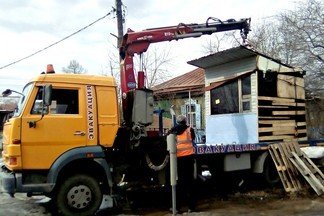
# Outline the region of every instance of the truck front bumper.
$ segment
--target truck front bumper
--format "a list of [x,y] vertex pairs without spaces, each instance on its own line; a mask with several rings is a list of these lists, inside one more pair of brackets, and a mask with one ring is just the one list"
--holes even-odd
[[35,183],[23,184],[22,179],[23,179],[22,174],[23,173],[14,173],[6,168],[6,167],[1,159],[0,160],[0,192],[10,193],[8,194],[12,195],[17,192],[25,193],[29,193],[42,194],[51,192],[55,185],[55,183]]
[[0,192],[4,192],[8,193],[12,195],[15,193],[16,183],[16,179],[14,173],[7,169],[6,168],[2,161],[0,161]]

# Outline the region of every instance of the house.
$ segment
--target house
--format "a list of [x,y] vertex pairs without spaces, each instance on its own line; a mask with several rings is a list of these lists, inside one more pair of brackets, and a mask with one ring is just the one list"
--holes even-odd
[[239,46],[187,62],[200,68],[156,86],[153,90],[157,104],[165,110],[173,104],[177,114],[186,114],[194,128],[202,129],[206,128],[206,144],[237,144],[279,141],[295,139],[302,140],[307,138],[305,112],[304,70],[298,68],[294,68],[268,56],[246,47]]
[[204,123],[202,114],[204,113],[204,85],[205,81],[204,74],[204,69],[198,68],[188,73],[181,75],[163,83],[153,87],[154,95],[156,106],[167,111],[164,116],[171,119],[171,115],[169,111],[171,107],[174,109],[176,116],[181,114],[187,116],[188,122],[192,127],[198,130],[204,128]]
[[0,97],[0,131],[2,131],[4,122],[11,117],[12,117],[14,111],[17,106],[17,105],[19,98],[20,97],[12,96],[10,97]]
[[305,110],[304,71],[299,68],[294,68],[270,57],[244,46],[240,46],[187,62],[190,64],[205,69],[205,107],[206,129],[206,144],[238,144],[277,141],[297,139],[302,140],[307,139],[306,128]]

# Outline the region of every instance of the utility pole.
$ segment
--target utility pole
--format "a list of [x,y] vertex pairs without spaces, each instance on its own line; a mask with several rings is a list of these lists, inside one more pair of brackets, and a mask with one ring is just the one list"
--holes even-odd
[[121,0],[117,0],[115,1],[116,5],[116,10],[117,24],[118,34],[117,43],[117,47],[119,50],[122,41],[123,33],[123,26],[124,20],[122,10],[122,4]]
[[[124,19],[122,9],[122,0],[115,0],[116,11],[117,25],[118,34],[117,37],[117,45],[119,60],[120,77],[120,81],[122,81],[124,79],[122,78],[124,61],[121,56],[119,52],[120,46],[121,48],[122,39],[124,34],[123,31],[123,27]],[[122,114],[123,120],[124,121],[125,119],[125,113]],[[119,88],[119,93],[121,96],[121,91]]]

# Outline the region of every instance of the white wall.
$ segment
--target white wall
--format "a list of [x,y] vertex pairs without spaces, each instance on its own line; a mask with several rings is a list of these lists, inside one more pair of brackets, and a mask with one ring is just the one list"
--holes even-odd
[[237,144],[258,143],[258,86],[256,68],[257,70],[257,59],[255,56],[224,64],[209,68],[206,69],[205,83],[206,87],[212,83],[226,80],[239,75],[254,71],[251,75],[251,112],[247,113],[228,114],[216,115],[211,115],[210,110],[210,91],[205,91],[205,102],[206,110],[205,108],[206,128],[206,143],[211,145],[220,144],[228,145],[231,144]]
[[257,58],[258,58],[257,62],[257,66],[260,70],[265,71],[269,70],[281,72],[280,71],[289,71],[293,70],[291,69],[290,68],[280,64],[270,59],[266,58],[262,56],[258,56]]
[[[225,80],[235,76],[254,71],[257,67],[256,57],[247,58],[237,61],[228,63],[205,69],[205,86],[207,87],[212,83]],[[257,75],[255,72],[251,77],[251,104],[251,109],[253,113],[257,113]],[[205,91],[205,117],[210,116],[210,91]]]
[[251,57],[243,59],[242,59],[238,61],[231,62],[224,64],[208,68],[205,69],[205,85],[209,87],[210,83],[216,82],[220,81],[225,80],[235,75],[243,74],[243,73],[252,71],[256,69],[257,67],[256,57]]
[[208,116],[206,120],[206,144],[211,145],[219,145],[224,144],[222,145],[243,144],[251,144],[258,143],[258,119],[257,114],[251,113],[235,114],[214,115]]

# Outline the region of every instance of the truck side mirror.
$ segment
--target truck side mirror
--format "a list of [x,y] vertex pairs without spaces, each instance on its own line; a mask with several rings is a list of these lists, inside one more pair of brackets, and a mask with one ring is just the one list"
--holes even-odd
[[43,105],[47,107],[51,105],[52,101],[52,86],[51,84],[49,85],[45,85],[44,88],[43,101]]
[[5,97],[6,97],[12,94],[12,90],[10,89],[6,89],[6,90],[2,92],[2,96]]
[[43,119],[44,115],[47,113],[48,109],[52,102],[52,85],[50,84],[48,84],[43,87],[42,99],[41,104],[40,110],[41,108],[41,118],[39,120],[33,121],[29,121],[29,128],[36,128],[36,123]]

